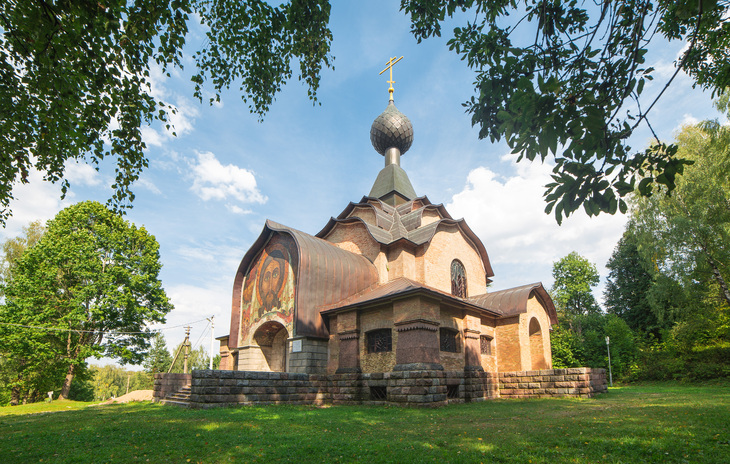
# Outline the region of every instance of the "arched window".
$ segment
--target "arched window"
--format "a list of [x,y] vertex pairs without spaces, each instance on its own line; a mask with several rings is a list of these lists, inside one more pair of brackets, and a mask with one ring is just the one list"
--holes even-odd
[[460,261],[455,259],[451,264],[451,291],[452,295],[463,298],[467,298],[466,282],[466,278],[465,269],[463,265]]

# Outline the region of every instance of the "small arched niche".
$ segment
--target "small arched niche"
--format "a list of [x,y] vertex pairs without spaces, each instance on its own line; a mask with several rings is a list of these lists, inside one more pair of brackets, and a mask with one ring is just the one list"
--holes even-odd
[[543,337],[543,333],[539,321],[536,317],[532,317],[529,324],[529,343],[531,362],[531,370],[547,369],[547,364],[545,358]]

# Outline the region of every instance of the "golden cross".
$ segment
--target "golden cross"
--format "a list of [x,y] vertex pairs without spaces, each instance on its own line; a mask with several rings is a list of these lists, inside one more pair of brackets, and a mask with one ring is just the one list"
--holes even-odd
[[381,75],[387,70],[390,70],[390,77],[389,81],[386,81],[390,84],[389,91],[390,99],[392,102],[393,98],[394,89],[392,84],[396,82],[393,81],[392,70],[393,65],[400,61],[404,57],[402,56],[396,59],[396,57],[391,57],[388,62],[386,62],[387,67],[378,74]]

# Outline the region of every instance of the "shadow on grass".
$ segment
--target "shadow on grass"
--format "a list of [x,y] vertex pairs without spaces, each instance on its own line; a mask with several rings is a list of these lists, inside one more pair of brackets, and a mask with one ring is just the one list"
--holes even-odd
[[728,420],[730,416],[730,397],[728,389],[651,386],[617,388],[596,399],[499,400],[434,409],[410,409],[379,407],[339,407],[324,408],[275,406],[206,410],[189,410],[147,403],[104,406],[41,416],[0,416],[0,455],[11,457],[9,462],[136,462],[306,462],[568,462],[681,462],[730,463]]

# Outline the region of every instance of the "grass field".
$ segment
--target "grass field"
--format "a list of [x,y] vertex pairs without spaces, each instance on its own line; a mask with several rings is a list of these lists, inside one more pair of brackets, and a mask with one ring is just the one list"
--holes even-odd
[[663,384],[616,388],[595,399],[501,400],[450,406],[438,409],[410,409],[375,407],[334,407],[324,408],[276,406],[205,410],[190,410],[148,403],[100,406],[69,402],[0,408],[0,461],[4,463],[92,463],[115,462],[191,463],[326,462],[409,463],[413,462],[618,463],[640,462],[730,464],[730,386],[687,386]]

